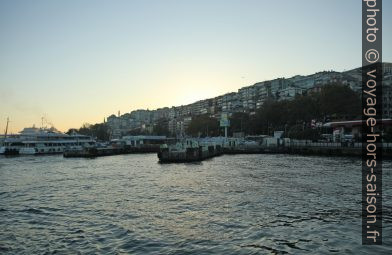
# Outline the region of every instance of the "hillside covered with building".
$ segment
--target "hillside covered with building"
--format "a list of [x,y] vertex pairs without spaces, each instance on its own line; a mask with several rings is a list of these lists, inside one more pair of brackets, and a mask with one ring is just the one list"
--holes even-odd
[[[95,129],[100,128],[99,124],[106,127],[98,130],[107,130],[109,138],[116,138],[126,135],[152,134],[157,135],[165,135],[175,137],[184,137],[188,135],[222,135],[219,124],[222,113],[226,113],[231,121],[230,134],[241,131],[248,134],[267,133],[277,129],[283,130],[296,125],[313,126],[317,123],[329,121],[346,120],[357,117],[355,109],[346,109],[358,105],[361,94],[361,67],[344,72],[325,71],[305,76],[299,75],[289,78],[280,78],[256,83],[250,86],[241,88],[237,91],[185,105],[160,108],[155,110],[140,109],[123,114],[112,115],[107,117],[105,123],[96,124]],[[385,118],[390,118],[392,114],[392,63],[383,63],[384,72],[383,87],[383,113]],[[345,104],[346,112],[336,113],[324,108],[328,105],[332,108],[338,108]],[[295,119],[292,115],[298,115],[302,115]],[[342,101],[346,97],[349,103]],[[334,97],[333,93],[341,94]],[[325,93],[332,93],[326,96]],[[338,103],[333,100],[340,100]],[[342,98],[341,93],[345,93]]]

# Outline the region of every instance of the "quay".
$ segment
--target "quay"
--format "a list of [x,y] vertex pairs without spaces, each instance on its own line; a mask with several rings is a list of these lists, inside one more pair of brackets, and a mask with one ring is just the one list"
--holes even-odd
[[199,161],[218,156],[223,154],[223,145],[220,143],[213,140],[191,139],[185,139],[170,145],[162,145],[160,150],[158,153],[159,162],[164,163],[177,163],[192,162]]
[[[236,154],[290,154],[307,155],[330,156],[345,156],[360,157],[362,154],[362,143],[332,142],[313,142],[309,140],[293,140],[286,138],[263,137],[257,141],[251,140],[247,140],[243,138],[230,138],[216,137],[208,139],[185,139],[174,144],[169,144],[162,145],[158,154],[159,162],[164,163],[178,163],[200,161],[213,157],[225,154],[231,155]],[[383,158],[392,159],[392,143],[383,143]]]
[[[64,151],[63,156],[67,158],[78,157],[92,158],[97,157],[125,154],[142,153],[157,153],[158,158],[160,163],[179,163],[200,161],[225,154],[229,155],[238,154],[289,154],[308,155],[331,156],[349,156],[360,157],[362,154],[362,144],[355,142],[314,142],[310,140],[298,140],[287,138],[264,136],[256,136],[243,138],[223,137],[192,138],[174,139],[162,137],[135,136],[112,140],[110,143],[102,147],[97,146],[66,150]],[[383,158],[392,158],[392,143],[383,143]]]
[[162,144],[166,143],[171,140],[163,136],[126,136],[121,139],[115,139],[111,140],[109,144],[103,145],[97,145],[93,146],[74,149],[64,150],[63,156],[67,158],[78,157],[92,158],[96,157],[116,155],[124,154],[145,153],[158,153]]
[[91,158],[105,156],[117,155],[124,154],[147,153],[156,153],[160,150],[159,149],[158,147],[141,147],[137,148],[129,147],[106,147],[100,148],[93,147],[91,148],[85,148],[69,150],[65,150],[63,154],[63,156],[67,158],[76,157],[82,157]]

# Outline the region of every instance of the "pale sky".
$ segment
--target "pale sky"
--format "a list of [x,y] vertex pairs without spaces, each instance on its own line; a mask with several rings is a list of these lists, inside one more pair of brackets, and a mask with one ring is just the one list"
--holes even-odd
[[[104,1],[90,0],[36,1],[0,0],[0,134],[5,129],[6,118],[10,117],[10,129],[14,133],[34,124],[41,126],[41,116],[63,132],[72,127],[79,127],[84,123],[97,123],[119,110],[123,113],[142,108],[155,109],[161,107],[186,104],[202,99],[214,97],[260,81],[299,74],[305,75],[325,70],[341,71],[359,67],[361,63],[361,0],[304,0],[300,1],[284,0],[150,0]],[[383,1],[383,60],[391,62],[392,1]]]

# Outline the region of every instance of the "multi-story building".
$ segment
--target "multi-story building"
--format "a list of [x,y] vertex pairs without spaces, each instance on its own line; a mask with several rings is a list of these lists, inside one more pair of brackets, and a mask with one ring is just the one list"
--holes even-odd
[[152,112],[150,110],[138,109],[140,110],[133,111],[130,113],[130,117],[137,121],[144,123],[151,123],[152,117]]
[[178,137],[185,137],[186,135],[186,131],[192,119],[192,117],[188,116],[189,117],[179,118],[177,120],[177,118],[169,120],[168,127],[169,131],[173,136]]
[[278,94],[279,95],[278,100],[291,100],[295,98],[295,96],[300,95],[302,95],[306,90],[302,88],[297,87],[293,85],[279,91]]
[[253,84],[253,86],[244,87],[238,90],[239,98],[242,103],[242,107],[244,112],[253,112],[256,108],[256,88]]

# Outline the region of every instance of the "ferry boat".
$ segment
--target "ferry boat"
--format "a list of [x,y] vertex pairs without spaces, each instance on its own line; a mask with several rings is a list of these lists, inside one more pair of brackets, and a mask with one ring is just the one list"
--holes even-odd
[[12,135],[4,138],[3,144],[0,148],[0,154],[19,154],[23,155],[50,154],[58,154],[62,153],[67,149],[76,149],[94,146],[95,142],[96,141],[89,136],[82,135],[75,133],[69,135],[60,132],[54,128],[38,128],[34,127],[25,128],[17,135]]
[[20,138],[11,136],[7,137],[4,137],[4,138],[0,147],[0,155],[18,155],[20,149],[23,145]]
[[9,118],[7,118],[7,122],[5,131],[2,140],[0,140],[1,144],[0,149],[0,155],[15,155],[19,154],[19,149],[21,148],[22,144],[19,138],[12,135],[8,137],[7,135],[9,122]]

